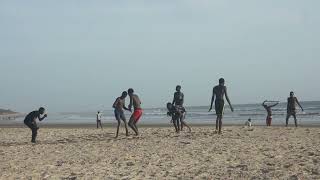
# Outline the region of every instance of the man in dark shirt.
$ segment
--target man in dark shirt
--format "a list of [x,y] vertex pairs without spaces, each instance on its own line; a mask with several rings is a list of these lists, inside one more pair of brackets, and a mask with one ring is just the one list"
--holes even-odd
[[272,110],[271,108],[276,106],[280,103],[278,102],[274,103],[276,104],[268,105],[265,103],[270,102],[272,101],[267,101],[267,100],[263,102],[262,105],[266,110],[267,111],[267,115],[266,122],[267,126],[271,126],[272,118]]
[[215,102],[215,108],[217,117],[216,122],[216,130],[219,130],[219,134],[221,134],[222,124],[222,120],[224,112],[224,105],[225,105],[224,101],[224,97],[226,97],[227,101],[228,102],[232,112],[233,112],[233,108],[229,99],[227,91],[227,87],[225,85],[225,81],[222,77],[220,80],[219,78],[219,85],[214,87],[213,89],[213,93],[211,101],[211,105],[209,111],[209,112],[211,111],[213,106],[213,102]]
[[40,121],[44,120],[47,116],[47,114],[45,114],[41,119],[41,114],[42,116],[45,112],[45,110],[42,106],[38,111],[33,111],[28,114],[25,118],[24,120],[24,124],[30,128],[32,132],[32,138],[31,142],[34,143],[36,142],[37,132],[39,128],[37,125],[36,120],[37,118]]
[[290,97],[288,98],[287,109],[286,126],[287,128],[289,119],[292,115],[294,118],[296,128],[297,127],[298,127],[297,123],[296,112],[296,104],[298,104],[302,111],[304,111],[303,107],[301,105],[298,100],[294,95],[294,92],[290,92]]

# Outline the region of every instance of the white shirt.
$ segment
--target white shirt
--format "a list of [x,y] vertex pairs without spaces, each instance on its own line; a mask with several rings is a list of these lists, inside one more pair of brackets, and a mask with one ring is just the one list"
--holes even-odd
[[252,125],[253,124],[249,121],[246,121],[245,126],[251,127]]
[[97,113],[97,120],[100,121],[102,120],[102,114],[101,113]]

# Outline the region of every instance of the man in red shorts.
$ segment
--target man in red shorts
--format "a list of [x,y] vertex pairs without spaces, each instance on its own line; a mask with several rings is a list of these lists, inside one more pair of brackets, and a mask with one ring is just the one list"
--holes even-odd
[[134,95],[134,91],[131,87],[129,90],[128,88],[128,93],[130,97],[130,101],[129,108],[130,112],[132,110],[132,106],[134,107],[134,111],[130,119],[128,124],[131,129],[136,133],[136,136],[140,135],[137,127],[137,123],[141,117],[143,113],[143,111],[141,107],[141,102],[139,98],[135,93]]

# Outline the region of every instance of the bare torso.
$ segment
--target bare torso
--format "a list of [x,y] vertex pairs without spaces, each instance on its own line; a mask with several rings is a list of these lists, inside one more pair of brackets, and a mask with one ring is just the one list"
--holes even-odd
[[[135,110],[136,109],[141,109],[141,102],[139,97],[138,96],[138,95],[133,94],[131,98],[132,104]],[[130,104],[131,106],[131,103]]]
[[224,101],[224,97],[226,92],[226,87],[221,85],[217,85],[219,86],[215,86],[213,89],[214,95],[215,93],[216,99],[217,101],[221,100]]
[[123,108],[125,105],[125,99],[123,99],[119,97],[116,99],[115,105],[114,103],[114,108],[119,111],[122,111],[123,113]]

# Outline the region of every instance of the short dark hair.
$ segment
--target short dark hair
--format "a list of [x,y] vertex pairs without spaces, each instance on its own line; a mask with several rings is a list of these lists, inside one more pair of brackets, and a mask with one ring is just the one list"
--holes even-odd
[[122,94],[123,98],[125,95],[126,97],[128,93],[125,91],[123,91]]
[[134,91],[131,87],[130,89],[129,87],[128,92],[130,94],[134,93]]
[[291,90],[290,95],[293,95],[295,93],[292,91]]
[[41,113],[44,113],[45,112],[45,108],[41,107],[40,107],[38,111]]
[[225,83],[225,82],[224,78],[220,78],[219,80],[219,84]]

